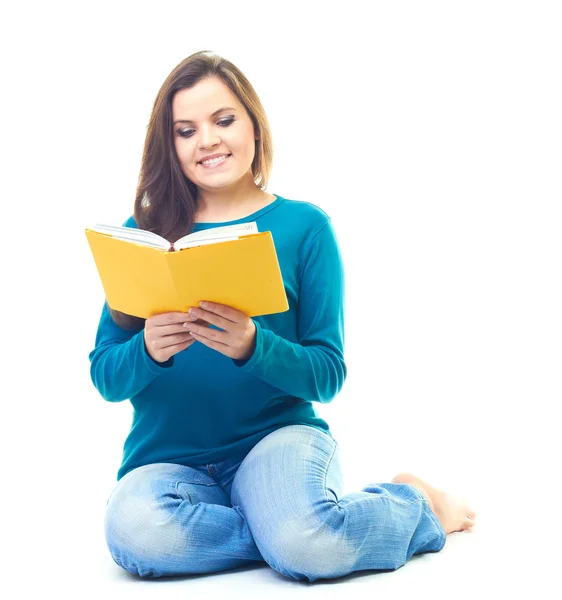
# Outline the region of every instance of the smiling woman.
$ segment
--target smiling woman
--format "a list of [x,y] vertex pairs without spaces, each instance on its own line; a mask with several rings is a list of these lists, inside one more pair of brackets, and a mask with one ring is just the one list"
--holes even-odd
[[258,138],[252,119],[244,106],[220,77],[210,76],[203,79],[191,88],[180,90],[174,95],[172,106],[175,148],[181,170],[198,188],[198,212],[195,220],[201,220],[203,215],[224,214],[242,213],[256,202],[273,201],[257,191],[251,168],[256,152],[256,142]]
[[[472,527],[474,514],[464,505],[411,474],[400,474],[389,483],[370,484],[361,491],[344,496],[338,446],[326,421],[317,415],[314,404],[332,402],[343,387],[348,372],[344,356],[344,268],[337,237],[329,215],[312,203],[265,192],[272,161],[271,133],[262,106],[251,84],[233,64],[217,56],[203,51],[190,56],[173,70],[158,93],[148,129],[133,216],[124,225],[153,231],[172,242],[191,231],[251,222],[262,232],[272,232],[290,310],[253,317],[210,298],[187,311],[157,314],[137,323],[103,305],[94,348],[90,354],[92,380],[104,400],[118,402],[129,399],[134,408],[132,427],[126,440],[116,486],[108,499],[105,523],[106,540],[114,561],[132,573],[148,577],[215,572],[263,561],[289,578],[314,580],[339,577],[358,570],[399,568],[414,554],[442,549],[447,533]],[[186,283],[198,276],[194,271],[185,273]]]

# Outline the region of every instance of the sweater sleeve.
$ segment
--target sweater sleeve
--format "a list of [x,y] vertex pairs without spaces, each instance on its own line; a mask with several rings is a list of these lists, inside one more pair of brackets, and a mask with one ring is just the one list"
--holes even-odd
[[104,399],[113,402],[118,402],[128,399],[141,391],[158,376],[174,365],[173,355],[167,362],[160,363],[152,359],[147,350],[144,340],[144,328],[138,332],[130,332],[118,326],[113,319],[105,302],[103,308],[95,340],[95,348],[89,353],[91,379],[94,385]]
[[263,326],[254,319],[256,326],[256,347],[251,357],[245,361],[233,360],[234,364],[290,395],[306,400],[327,403],[334,399],[341,389],[348,373],[344,359],[344,316],[345,288],[343,263],[335,232],[329,219],[312,240],[300,270],[297,324],[298,343],[290,342]]

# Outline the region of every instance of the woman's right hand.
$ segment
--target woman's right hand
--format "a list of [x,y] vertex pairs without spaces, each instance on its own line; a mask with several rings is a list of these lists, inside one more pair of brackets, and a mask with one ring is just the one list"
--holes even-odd
[[155,361],[160,363],[165,362],[172,356],[192,345],[196,341],[185,329],[183,324],[193,322],[202,325],[207,325],[209,324],[201,320],[191,321],[187,313],[177,312],[170,312],[154,315],[146,319],[144,331],[144,341],[148,353]]

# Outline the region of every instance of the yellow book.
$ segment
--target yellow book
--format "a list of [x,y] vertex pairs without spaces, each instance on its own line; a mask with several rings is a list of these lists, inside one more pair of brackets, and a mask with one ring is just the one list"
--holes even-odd
[[189,234],[172,244],[157,234],[134,228],[99,225],[84,229],[101,281],[108,305],[113,309],[142,318],[166,312],[185,312],[203,300],[227,305],[243,312],[251,317],[288,311],[289,307],[271,231],[258,232],[256,222],[218,227]]

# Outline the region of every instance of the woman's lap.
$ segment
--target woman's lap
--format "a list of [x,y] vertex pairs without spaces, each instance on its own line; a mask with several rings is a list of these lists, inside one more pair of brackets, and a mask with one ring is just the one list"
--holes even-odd
[[441,550],[446,537],[423,496],[411,486],[404,484],[372,484],[359,492],[342,496],[342,479],[337,442],[325,432],[303,425],[291,425],[277,430],[264,437],[243,459],[211,465],[209,470],[168,463],[146,465],[125,474],[108,499],[106,518],[106,539],[114,560],[132,573],[149,576],[215,572],[263,561],[286,576],[298,579],[334,578],[363,569],[393,569],[402,565],[415,553]]

